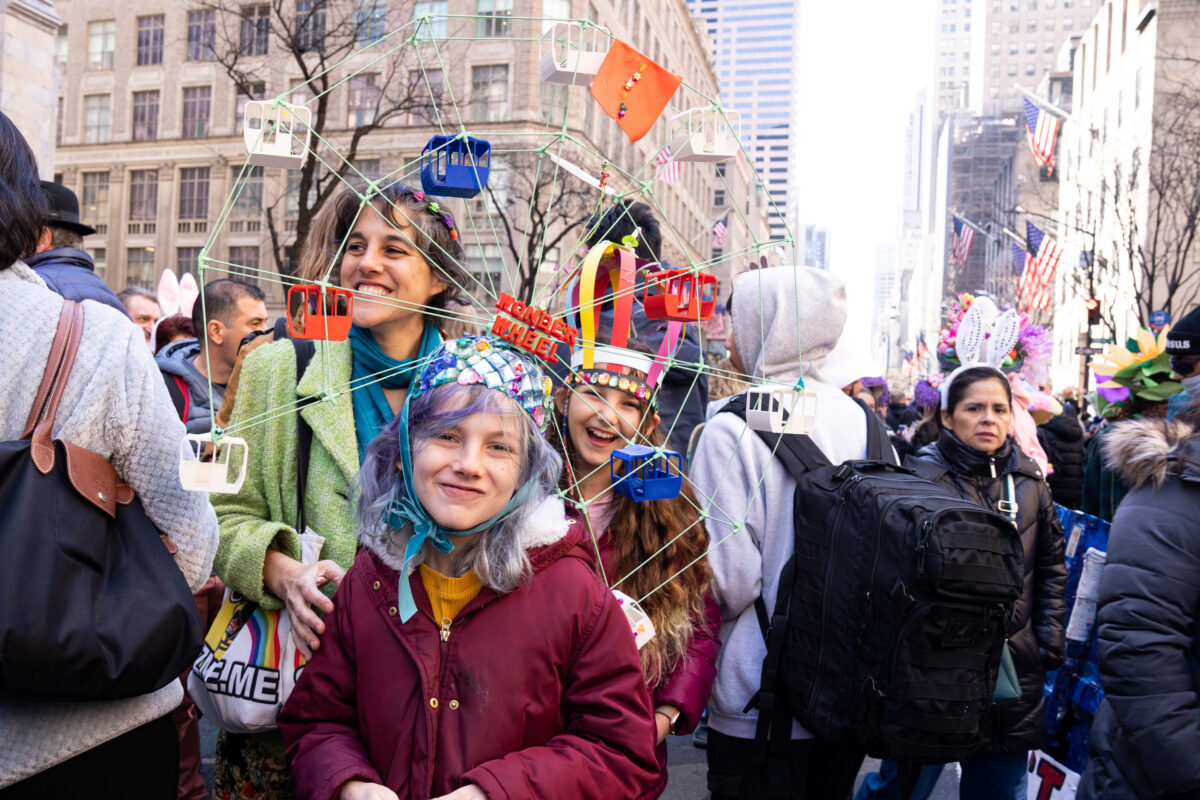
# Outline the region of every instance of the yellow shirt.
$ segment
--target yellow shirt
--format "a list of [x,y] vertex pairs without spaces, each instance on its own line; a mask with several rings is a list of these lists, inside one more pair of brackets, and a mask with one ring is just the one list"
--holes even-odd
[[445,576],[421,563],[417,568],[431,603],[434,618],[441,624],[446,620],[453,620],[471,600],[475,598],[482,589],[482,584],[476,573],[472,570],[457,578]]

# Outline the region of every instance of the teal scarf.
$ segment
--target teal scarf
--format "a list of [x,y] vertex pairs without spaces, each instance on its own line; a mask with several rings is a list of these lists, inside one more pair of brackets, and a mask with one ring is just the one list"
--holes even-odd
[[460,537],[481,533],[490,529],[514,510],[528,501],[537,485],[537,478],[532,478],[516,491],[500,512],[493,517],[467,530],[451,530],[441,527],[430,517],[417,496],[411,480],[412,468],[408,423],[411,393],[402,407],[398,436],[402,463],[393,498],[384,514],[385,522],[394,529],[400,530],[411,523],[412,532],[405,549],[404,563],[400,570],[398,585],[398,608],[401,621],[406,622],[418,611],[412,594],[408,572],[408,564],[421,550],[427,540],[443,553],[450,553],[455,547],[450,537]]
[[394,416],[383,389],[406,389],[432,352],[440,346],[441,338],[435,324],[426,322],[417,357],[412,359],[394,359],[384,353],[370,332],[356,325],[352,326],[349,338],[352,348],[352,402],[360,465],[363,460],[369,443],[390,423]]

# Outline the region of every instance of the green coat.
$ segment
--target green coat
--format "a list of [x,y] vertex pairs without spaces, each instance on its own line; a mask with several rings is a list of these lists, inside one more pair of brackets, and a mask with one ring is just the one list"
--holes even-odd
[[[354,561],[357,545],[352,486],[360,466],[351,397],[347,389],[351,379],[352,353],[350,342],[316,342],[316,353],[297,387],[294,348],[290,341],[279,341],[258,348],[245,359],[228,434],[246,439],[249,453],[246,478],[239,494],[211,494],[220,529],[220,541],[214,569],[228,586],[269,609],[280,609],[283,603],[265,591],[262,572],[268,546],[297,559],[302,557],[295,524],[296,515],[297,431],[294,409],[298,397],[319,397],[326,382],[335,396],[306,406],[301,413],[314,432],[305,501],[307,526],[326,539],[320,556],[348,569]],[[331,596],[334,588],[332,582],[323,588]]]

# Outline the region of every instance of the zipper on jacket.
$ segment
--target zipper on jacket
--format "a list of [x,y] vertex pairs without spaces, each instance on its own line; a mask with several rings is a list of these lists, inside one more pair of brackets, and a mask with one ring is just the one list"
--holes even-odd
[[995,458],[989,455],[989,464],[991,475],[993,479],[997,478],[998,476],[996,471]]
[[448,642],[451,631],[450,631],[452,620],[449,618],[443,618],[441,622],[440,638],[443,643]]

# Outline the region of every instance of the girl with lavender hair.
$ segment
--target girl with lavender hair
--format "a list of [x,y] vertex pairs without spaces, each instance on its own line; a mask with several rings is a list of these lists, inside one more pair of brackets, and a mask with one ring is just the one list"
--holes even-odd
[[617,601],[595,574],[583,527],[568,520],[556,491],[562,463],[542,434],[550,413],[550,382],[535,364],[497,340],[464,335],[434,351],[396,418],[370,445],[360,474],[358,514],[360,551],[340,584],[321,644],[279,717],[297,798],[461,800],[528,797],[616,798],[641,796],[657,777],[653,716],[634,639]]

